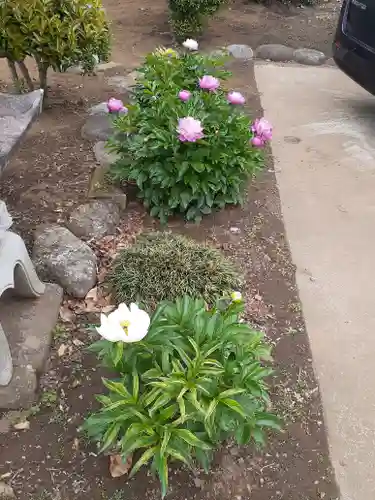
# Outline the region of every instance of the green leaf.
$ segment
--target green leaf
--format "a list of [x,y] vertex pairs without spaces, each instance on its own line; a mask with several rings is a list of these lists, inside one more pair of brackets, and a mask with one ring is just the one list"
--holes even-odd
[[176,429],[173,431],[175,436],[176,435],[181,439],[190,445],[199,448],[207,450],[211,449],[210,445],[201,440],[190,431],[187,429]]
[[114,352],[115,352],[113,361],[115,366],[118,365],[121,360],[123,355],[124,343],[120,341],[118,342],[116,342]]
[[155,434],[151,436],[140,436],[136,435],[136,436],[131,435],[128,439],[126,435],[125,435],[121,442],[121,452],[125,457],[130,455],[134,451],[141,448],[148,448],[154,446],[157,442],[158,438],[156,434]]
[[156,462],[156,467],[159,478],[161,484],[161,488],[162,498],[164,498],[167,492],[168,488],[168,469],[167,458],[158,451],[156,455],[155,454]]
[[261,426],[268,427],[276,430],[280,430],[281,428],[281,422],[279,418],[269,413],[263,412],[265,413],[258,413],[256,416],[256,425]]
[[162,442],[161,444],[160,451],[162,455],[164,455],[166,451],[169,441],[171,437],[171,431],[167,428],[165,427],[164,429]]
[[181,451],[177,450],[170,446],[168,446],[167,453],[169,455],[174,459],[182,462],[186,465],[190,467],[191,465],[191,461],[187,455],[188,454],[183,454]]
[[99,453],[101,453],[111,446],[113,444],[117,437],[121,428],[122,424],[120,423],[113,423],[108,429],[104,435],[102,445],[99,451]]
[[139,378],[138,374],[136,370],[133,370],[133,397],[135,401],[137,401],[139,394]]
[[222,398],[224,399],[220,399],[220,402],[228,407],[232,410],[239,414],[241,417],[246,418],[246,414],[244,411],[243,407],[236,401],[232,399],[228,398]]
[[154,455],[156,450],[156,447],[151,447],[144,452],[138,460],[133,466],[128,478],[132,478],[139,470],[142,466],[147,464],[151,459]]
[[110,390],[110,391],[120,395],[126,398],[131,398],[131,395],[126,388],[123,383],[111,381],[107,379],[103,378],[102,377],[102,381],[105,387]]
[[252,428],[250,424],[244,423],[237,428],[235,433],[237,442],[240,445],[244,445],[248,444],[251,438],[252,434]]

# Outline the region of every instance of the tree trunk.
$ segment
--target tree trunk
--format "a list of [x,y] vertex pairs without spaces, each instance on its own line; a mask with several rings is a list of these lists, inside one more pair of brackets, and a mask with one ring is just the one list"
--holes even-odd
[[30,76],[28,69],[25,64],[24,61],[18,61],[18,65],[21,71],[22,75],[26,82],[28,87],[29,91],[33,91],[34,89],[34,85]]
[[20,84],[19,79],[14,61],[13,61],[8,58],[7,59],[8,67],[9,67],[14,85],[18,93],[20,93]]
[[48,64],[44,63],[39,60],[37,60],[37,62],[39,77],[40,88],[44,90],[44,97],[47,97],[47,80]]

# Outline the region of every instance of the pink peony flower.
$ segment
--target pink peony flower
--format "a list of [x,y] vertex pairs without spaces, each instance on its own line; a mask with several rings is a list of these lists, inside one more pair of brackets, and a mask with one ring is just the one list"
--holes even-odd
[[201,89],[203,89],[211,91],[215,91],[220,85],[220,81],[216,78],[212,76],[208,75],[206,75],[199,79],[199,85]]
[[261,148],[264,147],[265,143],[265,142],[262,138],[258,136],[254,136],[251,140],[251,144],[255,147]]
[[177,130],[179,137],[180,142],[197,142],[195,141],[204,137],[203,130],[202,126],[200,121],[188,116],[183,118],[179,119]]
[[107,106],[109,113],[127,112],[128,111],[125,107],[122,101],[118,99],[114,98],[110,98],[107,103]]
[[272,127],[270,123],[264,118],[260,118],[255,120],[251,128],[252,132],[257,136],[261,138],[264,142],[266,141],[270,141],[272,138]]
[[179,98],[184,102],[189,100],[191,96],[191,93],[187,90],[181,90],[178,95]]
[[227,96],[228,103],[242,105],[245,103],[245,99],[243,95],[239,92],[233,91],[231,92],[229,92]]

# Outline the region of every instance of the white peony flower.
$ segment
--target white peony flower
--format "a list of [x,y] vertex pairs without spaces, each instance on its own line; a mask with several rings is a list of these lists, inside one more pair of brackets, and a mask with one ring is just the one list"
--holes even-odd
[[235,291],[231,293],[231,298],[233,302],[241,302],[242,300],[242,296],[241,292]]
[[121,341],[127,343],[137,342],[143,339],[147,334],[150,323],[150,318],[148,314],[133,303],[130,306],[130,310],[124,302],[118,306],[118,308],[107,316],[105,314],[101,314],[101,325],[97,329],[98,333],[105,339],[111,342],[116,342]]
[[182,45],[186,48],[191,51],[197,51],[198,49],[198,43],[196,40],[190,39],[186,39],[183,43]]

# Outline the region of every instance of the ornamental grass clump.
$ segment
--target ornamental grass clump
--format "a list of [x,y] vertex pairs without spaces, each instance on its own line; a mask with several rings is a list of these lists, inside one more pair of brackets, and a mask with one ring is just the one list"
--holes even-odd
[[186,294],[203,297],[209,304],[213,304],[218,297],[240,287],[242,283],[239,272],[230,260],[223,255],[220,251],[210,246],[201,244],[191,239],[165,231],[164,233],[148,233],[139,236],[135,244],[121,251],[114,264],[109,276],[109,283],[113,290],[117,303],[126,302],[138,302],[152,310],[162,300],[174,300],[178,297]]
[[103,314],[98,332],[103,338],[91,346],[105,366],[118,376],[113,379],[102,379],[107,392],[96,397],[102,407],[87,419],[83,427],[87,434],[98,446],[100,452],[120,454],[124,464],[133,455],[130,477],[147,464],[160,479],[162,496],[166,495],[168,488],[168,469],[172,461],[193,468],[196,461],[207,470],[214,451],[226,440],[235,439],[239,445],[250,444],[263,445],[268,431],[280,428],[280,421],[271,411],[267,381],[273,371],[268,365],[270,359],[270,347],[264,342],[262,333],[242,321],[244,307],[241,296],[235,293],[232,300],[229,295],[210,308],[201,298],[185,297],[159,305],[151,318],[134,304],[129,308],[124,304],[107,316]]
[[224,58],[203,56],[191,48],[180,54],[171,49],[159,49],[146,57],[134,94],[134,105],[128,107],[129,112],[118,116],[114,122],[115,134],[110,145],[119,158],[111,170],[113,178],[118,181],[137,185],[140,198],[153,216],[165,223],[172,214],[183,214],[187,220],[199,221],[203,216],[228,205],[242,203],[244,190],[250,177],[262,167],[264,155],[261,149],[272,137],[271,125],[262,118],[252,124],[243,108],[245,97],[238,91],[229,92],[222,86],[229,73],[223,69]]

